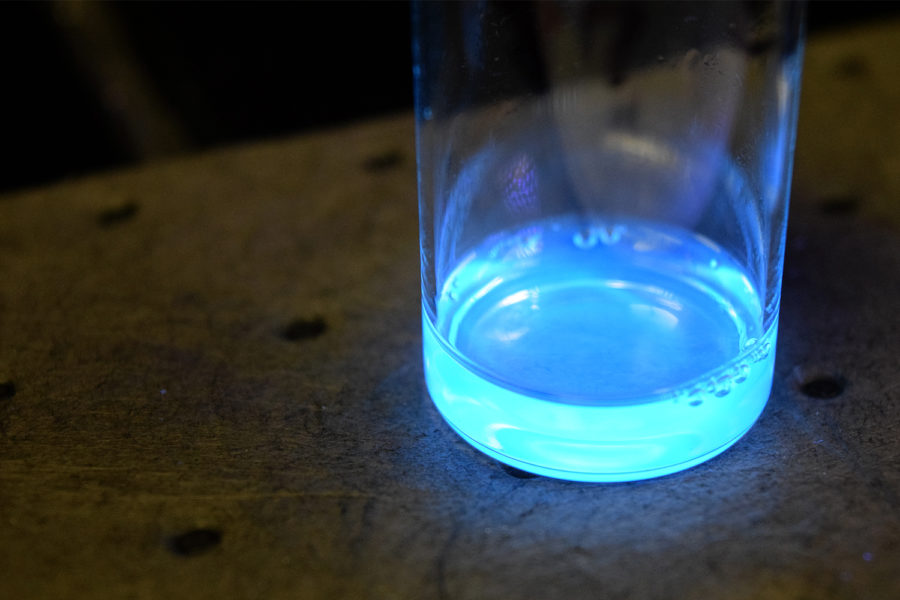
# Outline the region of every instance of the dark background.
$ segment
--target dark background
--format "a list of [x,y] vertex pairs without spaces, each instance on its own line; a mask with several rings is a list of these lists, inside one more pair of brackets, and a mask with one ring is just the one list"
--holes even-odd
[[[75,2],[0,3],[0,128],[7,158],[0,172],[0,191],[38,185],[89,172],[249,140],[285,135],[412,108],[409,2],[305,2],[301,3],[137,2]],[[810,34],[897,14],[899,2],[810,2],[808,10]]]

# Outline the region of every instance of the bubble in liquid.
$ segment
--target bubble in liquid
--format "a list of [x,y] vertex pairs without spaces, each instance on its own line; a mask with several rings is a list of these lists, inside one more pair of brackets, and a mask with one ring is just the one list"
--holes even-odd
[[687,396],[688,405],[693,407],[700,406],[703,402],[703,397],[706,391],[703,383],[691,389]]
[[587,227],[578,231],[573,237],[573,243],[578,247],[582,249],[588,249],[594,247],[600,238],[596,227]]
[[750,337],[744,344],[744,349],[748,349],[750,348],[756,344],[758,340],[754,337]]
[[753,362],[758,362],[763,360],[768,357],[771,347],[770,342],[765,342],[754,351],[752,357]]
[[727,374],[719,377],[716,383],[716,390],[714,395],[717,397],[723,397],[729,394],[731,391],[733,383],[731,377]]
[[748,378],[750,371],[750,366],[746,364],[742,364],[735,368],[734,382],[739,384],[744,382]]
[[711,269],[715,269],[717,268],[719,263],[718,262],[716,259],[712,259],[709,264],[709,266]]
[[607,225],[599,228],[599,235],[600,239],[604,244],[609,245],[617,243],[621,238],[624,231],[624,227],[620,225]]

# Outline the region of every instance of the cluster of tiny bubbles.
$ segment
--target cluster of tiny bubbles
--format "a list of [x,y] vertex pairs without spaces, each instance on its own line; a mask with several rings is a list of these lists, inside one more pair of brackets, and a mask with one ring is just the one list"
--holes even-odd
[[688,404],[691,406],[700,406],[703,402],[703,398],[707,396],[712,396],[720,398],[727,396],[736,386],[746,381],[750,372],[749,364],[743,363],[733,366],[725,372],[719,375],[711,377],[707,380],[699,383],[692,388],[687,394]]
[[[736,385],[744,383],[750,375],[750,365],[764,360],[768,355],[771,349],[771,343],[767,341],[760,344],[758,338],[752,337],[744,342],[743,350],[752,350],[745,358],[745,362],[738,363],[723,373],[712,377],[695,385],[687,394],[689,406],[700,406],[703,402],[703,396],[726,397]],[[675,402],[679,401],[676,397]]]
[[745,350],[753,348],[747,358],[747,360],[751,363],[759,362],[767,358],[771,349],[771,343],[768,341],[763,342],[762,344],[758,344],[758,340],[755,338],[750,338],[745,342],[744,347]]
[[624,226],[611,224],[584,227],[574,234],[573,239],[573,243],[578,247],[584,249],[589,249],[595,246],[599,241],[605,245],[612,245],[618,242],[621,238],[625,230]]

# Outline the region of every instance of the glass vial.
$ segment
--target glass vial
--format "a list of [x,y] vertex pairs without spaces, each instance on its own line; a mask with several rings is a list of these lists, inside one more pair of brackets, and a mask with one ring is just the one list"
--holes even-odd
[[472,446],[509,465],[538,474],[581,481],[627,481],[669,474],[710,459],[741,439],[762,412],[771,390],[803,44],[802,4],[791,2],[425,2],[413,3],[413,21],[425,379],[430,395],[445,420]]

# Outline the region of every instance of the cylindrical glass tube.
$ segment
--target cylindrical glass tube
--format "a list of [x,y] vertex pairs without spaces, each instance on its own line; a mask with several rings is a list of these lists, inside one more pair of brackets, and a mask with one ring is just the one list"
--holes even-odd
[[476,448],[505,463],[538,474],[583,481],[626,481],[668,474],[705,461],[734,444],[759,417],[771,390],[803,43],[802,4],[791,2],[475,2],[416,2],[413,10],[425,380],[431,396],[446,421]]

